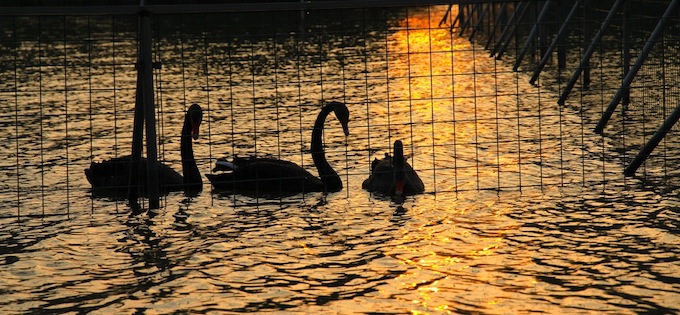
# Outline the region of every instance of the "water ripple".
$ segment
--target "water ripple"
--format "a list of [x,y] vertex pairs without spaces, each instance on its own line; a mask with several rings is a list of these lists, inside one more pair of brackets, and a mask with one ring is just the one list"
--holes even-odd
[[[161,158],[177,170],[181,167],[178,151],[183,105],[194,103],[206,104],[204,131],[195,146],[200,171],[208,174],[216,157],[253,154],[277,156],[301,164],[314,174],[308,141],[321,101],[343,100],[352,112],[350,137],[344,138],[337,122],[329,118],[324,136],[328,158],[346,184],[343,191],[326,195],[318,193],[274,199],[212,193],[206,181],[203,192],[191,198],[175,192],[163,198],[161,209],[136,214],[122,201],[92,196],[82,171],[93,161],[126,154],[130,146],[136,42],[129,34],[116,43],[116,67],[107,35],[91,58],[99,67],[89,83],[84,66],[68,74],[73,91],[67,106],[63,104],[64,66],[40,67],[45,95],[23,92],[39,89],[34,70],[18,79],[23,107],[6,109],[0,127],[11,139],[1,144],[0,174],[12,180],[1,183],[10,194],[0,194],[5,211],[0,220],[0,310],[5,313],[235,313],[402,314],[406,313],[519,314],[532,312],[582,314],[680,313],[678,192],[654,190],[638,180],[621,176],[621,163],[610,155],[610,140],[584,132],[582,109],[555,106],[555,94],[524,83],[528,80],[465,39],[452,37],[446,28],[428,28],[447,6],[389,14],[391,28],[371,30],[356,37],[340,32],[311,33],[308,38],[278,34],[275,38],[257,35],[212,37],[182,32],[163,34],[157,58],[163,63],[158,100]],[[396,138],[404,141],[410,161],[426,183],[426,194],[406,198],[402,205],[360,189],[373,158],[385,156]],[[85,56],[88,47],[78,40],[68,45],[60,42],[41,44],[56,64],[68,48],[75,58]],[[35,62],[37,47],[27,46],[20,51],[28,63]],[[368,10],[351,18],[372,14],[384,24],[385,13]],[[15,80],[5,67],[0,72],[6,85]],[[88,94],[89,86],[115,87]],[[14,54],[0,54],[0,61],[13,62]]]

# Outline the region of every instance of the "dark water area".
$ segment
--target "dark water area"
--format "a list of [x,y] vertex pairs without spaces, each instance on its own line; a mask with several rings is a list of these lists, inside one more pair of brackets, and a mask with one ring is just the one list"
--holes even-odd
[[[316,174],[309,152],[311,128],[323,102],[342,101],[351,109],[350,135],[345,137],[337,120],[327,120],[324,137],[328,160],[344,181],[344,190],[329,194],[315,193],[272,199],[212,192],[208,180],[197,197],[174,192],[162,198],[162,208],[135,215],[125,201],[93,197],[83,171],[93,161],[129,154],[136,76],[135,24],[125,18],[65,19],[62,33],[72,34],[70,24],[90,26],[89,39],[38,38],[28,31],[23,41],[4,36],[0,88],[0,129],[10,139],[0,144],[2,183],[0,226],[0,312],[5,313],[166,313],[427,314],[468,313],[499,314],[544,313],[593,314],[680,313],[678,198],[634,178],[625,178],[611,139],[593,133],[578,108],[557,106],[554,90],[528,85],[528,74],[512,71],[512,65],[489,57],[485,49],[436,26],[446,10],[446,6],[404,10],[322,12],[343,22],[330,27],[314,14],[304,22],[305,34],[240,17],[245,24],[229,29],[219,24],[196,33],[181,26],[203,16],[166,17],[154,45],[163,68],[155,74],[160,157],[169,166],[180,171],[179,142],[184,109],[196,102],[205,110],[200,138],[193,143],[200,172],[209,174],[217,157],[269,155],[296,162]],[[373,158],[385,156],[396,139],[403,140],[409,160],[425,183],[425,194],[408,197],[402,205],[360,189]]]

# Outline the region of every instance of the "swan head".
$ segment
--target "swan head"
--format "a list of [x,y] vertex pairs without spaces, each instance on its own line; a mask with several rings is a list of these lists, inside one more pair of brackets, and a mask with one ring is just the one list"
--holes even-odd
[[403,149],[403,142],[400,140],[396,140],[393,145],[394,155],[395,157],[399,157],[402,159],[404,158]]
[[199,135],[199,129],[202,119],[202,108],[197,104],[192,104],[187,111],[186,116],[190,124],[191,128],[191,135],[194,140],[198,139]]
[[348,124],[350,116],[349,111],[347,107],[344,103],[334,101],[326,104],[331,108],[339,122],[341,123],[345,136],[349,136]]

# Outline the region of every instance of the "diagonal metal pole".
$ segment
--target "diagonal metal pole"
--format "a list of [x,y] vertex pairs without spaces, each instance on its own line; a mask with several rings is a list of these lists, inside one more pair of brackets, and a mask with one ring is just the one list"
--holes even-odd
[[[474,27],[473,28],[468,40],[473,42],[473,39],[476,33],[479,29],[480,28],[485,16],[488,12],[490,8],[493,4],[489,3],[484,9],[480,15],[479,14],[478,20]],[[479,4],[482,5],[484,4]]]
[[491,31],[489,34],[489,36],[485,45],[485,49],[489,49],[491,43],[494,38],[501,21],[502,17],[506,15],[506,12],[507,2],[503,2],[494,23]]
[[473,18],[476,11],[478,11],[481,5],[481,3],[476,3],[478,4],[475,4],[468,16],[467,18],[461,26],[460,33],[459,31],[459,36],[461,36],[471,23]]
[[628,72],[619,88],[603,114],[594,131],[597,133],[602,133],[605,126],[621,100],[627,93],[633,80],[662,32],[664,25],[674,12],[680,2],[680,0],[673,0],[669,5],[645,44],[635,63]]
[[616,13],[624,2],[624,0],[617,0],[612,7],[600,28],[593,39],[582,57],[579,67],[575,71],[566,86],[563,92],[557,102],[560,105],[564,105],[566,99],[573,88],[580,75],[589,63],[590,59],[596,48],[600,43],[605,32],[611,23]]
[[[623,68],[622,76],[624,79],[626,75],[630,70],[631,62],[632,58],[631,49],[630,24],[630,2],[627,2],[623,9],[622,28],[621,36],[623,45],[622,44]],[[622,101],[624,105],[628,105],[630,102],[630,93],[629,89],[625,94]]]
[[[517,25],[514,25],[514,27],[510,33],[506,38],[501,48],[497,53],[496,59],[499,60],[501,59],[508,47],[513,37],[517,31]],[[516,16],[515,24],[519,24],[522,20],[524,16],[527,12],[530,6],[529,2],[527,2],[527,3],[517,17]]]
[[449,28],[449,32],[453,32],[453,30],[456,24],[460,24],[463,19],[464,21],[464,12],[463,14],[464,9],[461,5],[457,5],[457,9],[458,13],[455,18],[453,22],[451,24]]
[[548,62],[550,56],[558,45],[560,39],[564,38],[566,32],[568,27],[567,26],[577,11],[579,5],[582,0],[577,0],[574,4],[571,10],[563,22],[559,30],[557,36],[553,40],[548,49],[542,58],[534,72],[532,77],[529,82],[534,85],[538,78],[540,73]]
[[528,6],[528,2],[521,2],[515,6],[513,12],[508,22],[503,29],[490,54],[490,57],[493,57],[498,51],[508,33],[514,27],[515,21],[519,12],[523,10],[525,6]]
[[449,4],[448,8],[446,12],[440,21],[438,25],[438,27],[441,27],[442,23],[443,25],[445,21],[446,21],[448,17],[451,12],[453,5],[454,4]]
[[637,170],[641,165],[648,157],[654,149],[660,142],[680,118],[680,101],[673,112],[667,117],[663,123],[650,139],[647,143],[641,150],[631,163],[624,171],[624,175],[630,176],[634,175]]
[[[590,1],[585,1],[583,4],[583,19],[582,23],[583,27],[583,51],[587,50],[590,43],[586,43],[586,35],[590,34],[590,29],[591,29],[589,21],[591,20],[591,8],[592,6]],[[585,90],[588,89],[591,81],[591,68],[590,57],[582,64],[582,78],[581,82],[582,86],[581,88]]]
[[522,60],[527,51],[529,46],[535,39],[538,34],[538,30],[541,24],[547,15],[549,9],[552,3],[552,0],[547,0],[544,5],[529,35],[526,40],[524,45],[516,59],[515,63],[513,67],[513,71],[517,71]]

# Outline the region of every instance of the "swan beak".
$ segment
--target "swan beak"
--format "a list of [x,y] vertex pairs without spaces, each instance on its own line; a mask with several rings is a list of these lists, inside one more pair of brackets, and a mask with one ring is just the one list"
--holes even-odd
[[341,122],[344,134],[346,135],[344,136],[349,136],[350,132],[349,134],[348,123],[348,121],[345,121]]
[[398,198],[399,197],[403,196],[404,188],[404,180],[396,180],[395,183],[395,194]]
[[194,124],[192,128],[192,136],[193,140],[197,140],[199,137],[199,124]]

